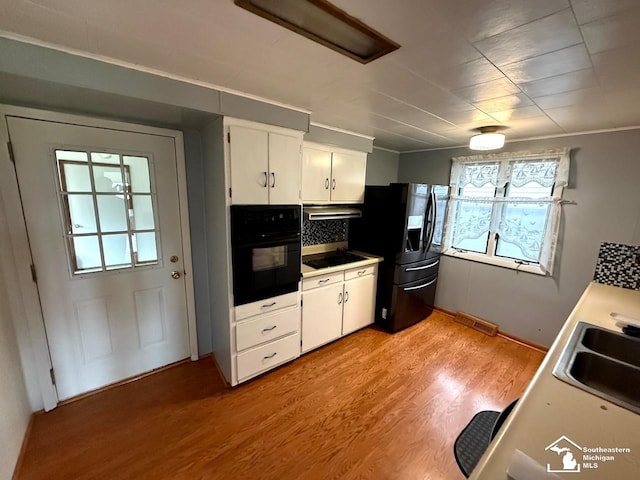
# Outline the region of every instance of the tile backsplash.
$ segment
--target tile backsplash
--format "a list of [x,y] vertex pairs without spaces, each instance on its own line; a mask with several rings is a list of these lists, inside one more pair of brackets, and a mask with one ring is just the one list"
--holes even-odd
[[346,241],[347,237],[348,220],[314,220],[312,221],[305,219],[302,226],[302,245],[307,246]]
[[594,282],[631,289],[640,290],[640,246],[636,246],[612,243],[602,243],[600,248],[594,276]]

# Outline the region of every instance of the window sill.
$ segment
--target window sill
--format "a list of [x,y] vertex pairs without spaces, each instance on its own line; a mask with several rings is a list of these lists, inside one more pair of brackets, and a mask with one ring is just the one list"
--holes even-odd
[[510,269],[534,274],[543,276],[547,275],[539,265],[519,264],[512,260],[495,257],[488,257],[484,255],[471,252],[461,252],[453,249],[449,249],[443,252],[444,255],[448,256],[477,262]]

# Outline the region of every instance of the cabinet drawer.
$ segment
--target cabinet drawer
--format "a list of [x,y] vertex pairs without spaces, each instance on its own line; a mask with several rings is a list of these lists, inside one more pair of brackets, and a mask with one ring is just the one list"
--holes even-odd
[[300,307],[293,308],[268,314],[262,315],[253,319],[241,322],[236,325],[236,346],[238,351],[266,342],[290,333],[298,331],[300,320]]
[[258,301],[247,304],[241,305],[235,307],[235,320],[237,321],[257,315],[273,311],[298,304],[298,291]]
[[237,368],[238,378],[240,381],[256,374],[274,367],[289,360],[296,358],[300,353],[300,343],[298,334],[294,334],[272,342],[237,355]]
[[437,274],[439,267],[440,258],[438,257],[432,258],[418,262],[395,266],[394,283],[399,285],[433,276]]
[[311,289],[342,282],[344,277],[344,272],[340,271],[341,272],[336,272],[325,275],[310,277],[312,278],[303,279],[302,286],[302,290],[305,291]]
[[364,276],[374,274],[376,270],[377,265],[373,264],[375,265],[370,265],[359,268],[352,269],[345,271],[345,281]]

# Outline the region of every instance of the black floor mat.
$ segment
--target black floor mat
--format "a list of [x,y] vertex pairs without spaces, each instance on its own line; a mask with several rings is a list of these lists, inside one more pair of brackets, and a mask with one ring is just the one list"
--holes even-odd
[[459,435],[454,444],[454,455],[458,464],[464,475],[468,478],[487,448],[491,440],[492,430],[501,412],[493,411],[481,411],[476,414],[465,428]]

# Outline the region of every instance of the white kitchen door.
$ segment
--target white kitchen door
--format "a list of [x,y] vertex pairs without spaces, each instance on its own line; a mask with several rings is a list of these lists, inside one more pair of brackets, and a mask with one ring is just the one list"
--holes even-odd
[[190,353],[178,187],[175,139],[171,137],[13,117],[7,117],[19,185],[58,396],[61,401],[188,357]]

